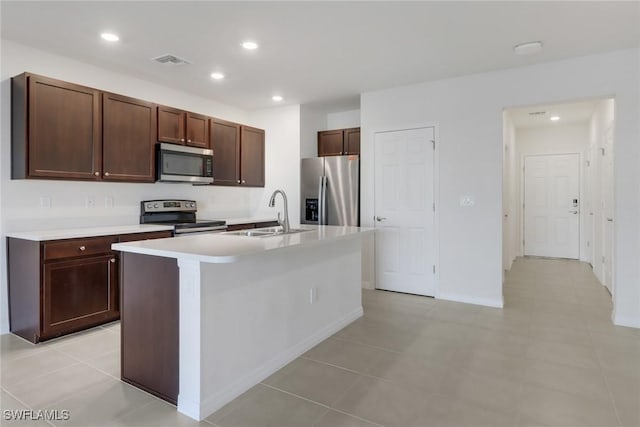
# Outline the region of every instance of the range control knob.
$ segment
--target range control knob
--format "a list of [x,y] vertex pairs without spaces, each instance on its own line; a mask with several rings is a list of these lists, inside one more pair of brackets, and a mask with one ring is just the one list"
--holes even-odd
[[153,207],[156,208],[158,208],[158,203],[154,203]]
[[148,203],[147,205],[146,203],[146,208],[149,209],[150,209],[154,206],[150,203]]

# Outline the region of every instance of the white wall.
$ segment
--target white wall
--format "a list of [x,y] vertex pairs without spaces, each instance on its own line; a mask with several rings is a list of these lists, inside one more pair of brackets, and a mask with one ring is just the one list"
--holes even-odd
[[[373,226],[374,207],[373,200],[373,136],[376,131],[408,128],[430,124],[437,125],[439,152],[439,249],[440,255],[438,293],[440,297],[492,304],[501,303],[502,249],[502,112],[504,108],[613,96],[616,101],[616,192],[620,197],[616,198],[615,264],[616,288],[615,323],[640,326],[640,231],[638,219],[640,215],[640,170],[637,166],[640,155],[640,87],[640,50],[633,49],[488,73],[365,93],[361,96],[362,220],[364,226]],[[476,200],[475,207],[459,207],[460,195],[473,195]]]
[[[0,219],[0,299],[0,334],[8,331],[5,233],[11,231],[76,227],[80,226],[134,224],[139,221],[139,201],[154,198],[186,198],[198,201],[200,218],[246,217],[259,214],[258,210],[264,207],[272,186],[283,186],[294,198],[292,212],[296,218],[299,175],[298,167],[288,167],[298,163],[300,143],[298,107],[286,107],[251,113],[216,102],[128,76],[116,73],[64,57],[41,51],[5,40],[0,40],[2,65],[0,83],[1,132],[0,137],[0,192],[1,196]],[[28,180],[10,180],[10,78],[25,71],[35,73],[213,116],[266,129],[266,188],[245,188],[204,186],[192,186],[185,184],[145,184]],[[51,208],[39,208],[42,196],[51,197]],[[85,208],[86,196],[95,196],[96,207]],[[107,196],[113,198],[114,206],[107,209],[104,201]],[[261,213],[275,217],[275,211]]]
[[[594,273],[601,283],[604,283],[602,258],[603,254],[603,231],[602,226],[604,221],[602,208],[603,194],[602,158],[600,150],[603,146],[605,131],[614,124],[614,100],[602,100],[598,105],[589,124],[589,139],[587,151],[587,160],[591,161],[587,172],[587,182],[590,186],[590,199],[586,207],[588,213],[593,213],[588,232],[593,243],[592,264]],[[617,150],[617,138],[614,133],[614,150]],[[615,162],[619,157],[619,152],[614,152]]]
[[275,209],[268,207],[269,198],[274,190],[279,189],[284,190],[287,196],[289,217],[292,224],[299,224],[300,212],[300,106],[296,105],[253,112],[249,114],[249,118],[253,125],[267,130],[265,142],[265,187],[263,192],[253,192],[250,203],[250,211],[255,215],[262,217],[276,217],[278,211],[282,211],[282,199],[278,196]]
[[503,114],[503,194],[503,272],[509,270],[515,257],[519,255],[519,249],[520,233],[518,215],[519,195],[517,173],[518,168],[516,142],[515,137],[515,128],[511,116],[507,110]]
[[[524,166],[524,157],[530,155],[555,154],[571,154],[576,153],[580,155],[580,164],[579,177],[580,193],[579,198],[580,204],[580,259],[586,262],[587,246],[587,238],[586,217],[588,213],[586,209],[581,209],[586,197],[586,182],[585,165],[589,142],[589,122],[580,124],[560,125],[515,129],[516,163],[515,185],[517,203],[515,216],[517,228],[521,234],[524,221],[524,213],[522,209],[523,193],[523,181],[522,170]],[[522,240],[520,238],[517,254],[521,256],[524,250]]]
[[301,158],[317,157],[317,132],[321,130],[325,130],[327,126],[327,113],[325,110],[306,104],[302,104],[300,107],[300,150]]
[[360,112],[359,108],[354,110],[345,111],[339,112],[334,112],[327,114],[327,130],[336,129],[354,128],[360,126]]

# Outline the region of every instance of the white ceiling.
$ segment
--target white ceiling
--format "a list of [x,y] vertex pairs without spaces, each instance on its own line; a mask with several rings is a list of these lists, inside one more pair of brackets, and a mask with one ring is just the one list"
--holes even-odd
[[[598,105],[598,100],[584,102],[542,105],[513,108],[507,110],[515,128],[547,127],[574,124],[585,124],[589,122]],[[549,119],[553,116],[557,116],[561,119],[553,122]],[[545,113],[543,114],[531,114],[529,113]]]
[[[4,38],[61,54],[116,71],[193,93],[246,109],[272,107],[271,96],[276,93],[284,95],[284,104],[323,103],[336,99],[357,101],[362,92],[455,76],[514,67],[613,50],[640,46],[640,2],[537,2],[400,2],[396,1],[316,2],[197,2],[175,1],[109,2],[1,1],[1,34]],[[529,57],[514,56],[512,49],[515,44],[540,39],[545,45],[543,54]],[[150,58],[169,53],[191,60],[192,65],[170,66],[154,63]],[[98,37],[105,29],[118,33],[122,40],[115,45],[109,45]],[[260,48],[253,52],[244,51],[239,43],[247,38],[260,43]],[[213,82],[208,75],[213,71],[223,71],[228,77],[220,82]]]

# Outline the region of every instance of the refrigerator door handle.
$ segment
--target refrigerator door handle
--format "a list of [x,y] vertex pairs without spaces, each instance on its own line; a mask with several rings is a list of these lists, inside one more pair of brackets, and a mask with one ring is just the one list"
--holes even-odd
[[324,195],[323,186],[323,180],[324,176],[319,176],[318,183],[318,208],[317,206],[318,212],[318,225],[322,225],[323,223],[323,204],[324,206],[323,199]]
[[320,178],[320,189],[319,208],[320,212],[319,219],[319,225],[327,225],[327,196],[326,191],[327,181],[327,177],[323,175]]

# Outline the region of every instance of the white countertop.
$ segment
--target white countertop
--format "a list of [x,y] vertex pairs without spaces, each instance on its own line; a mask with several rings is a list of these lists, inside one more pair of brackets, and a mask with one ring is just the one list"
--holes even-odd
[[[5,235],[8,237],[16,238],[34,241],[42,241],[104,236],[113,235],[126,234],[173,230],[173,226],[169,225],[136,224],[134,225],[106,226],[88,227],[68,229],[62,229],[31,231],[22,231],[10,232]],[[275,218],[256,217],[254,218],[236,218],[224,219],[228,225],[267,222],[277,221]]]
[[139,225],[106,226],[100,227],[69,229],[47,230],[19,232],[10,232],[5,235],[9,237],[35,241],[42,241],[101,236],[126,234],[141,233],[159,231],[173,230],[173,226],[161,225]]
[[238,261],[245,257],[269,251],[295,247],[312,245],[331,240],[347,238],[356,238],[363,233],[373,232],[374,229],[357,227],[296,225],[291,228],[300,228],[310,230],[298,233],[265,237],[249,237],[225,234],[199,234],[175,238],[113,244],[112,248],[118,251],[180,259],[187,259],[210,263],[229,263]]

